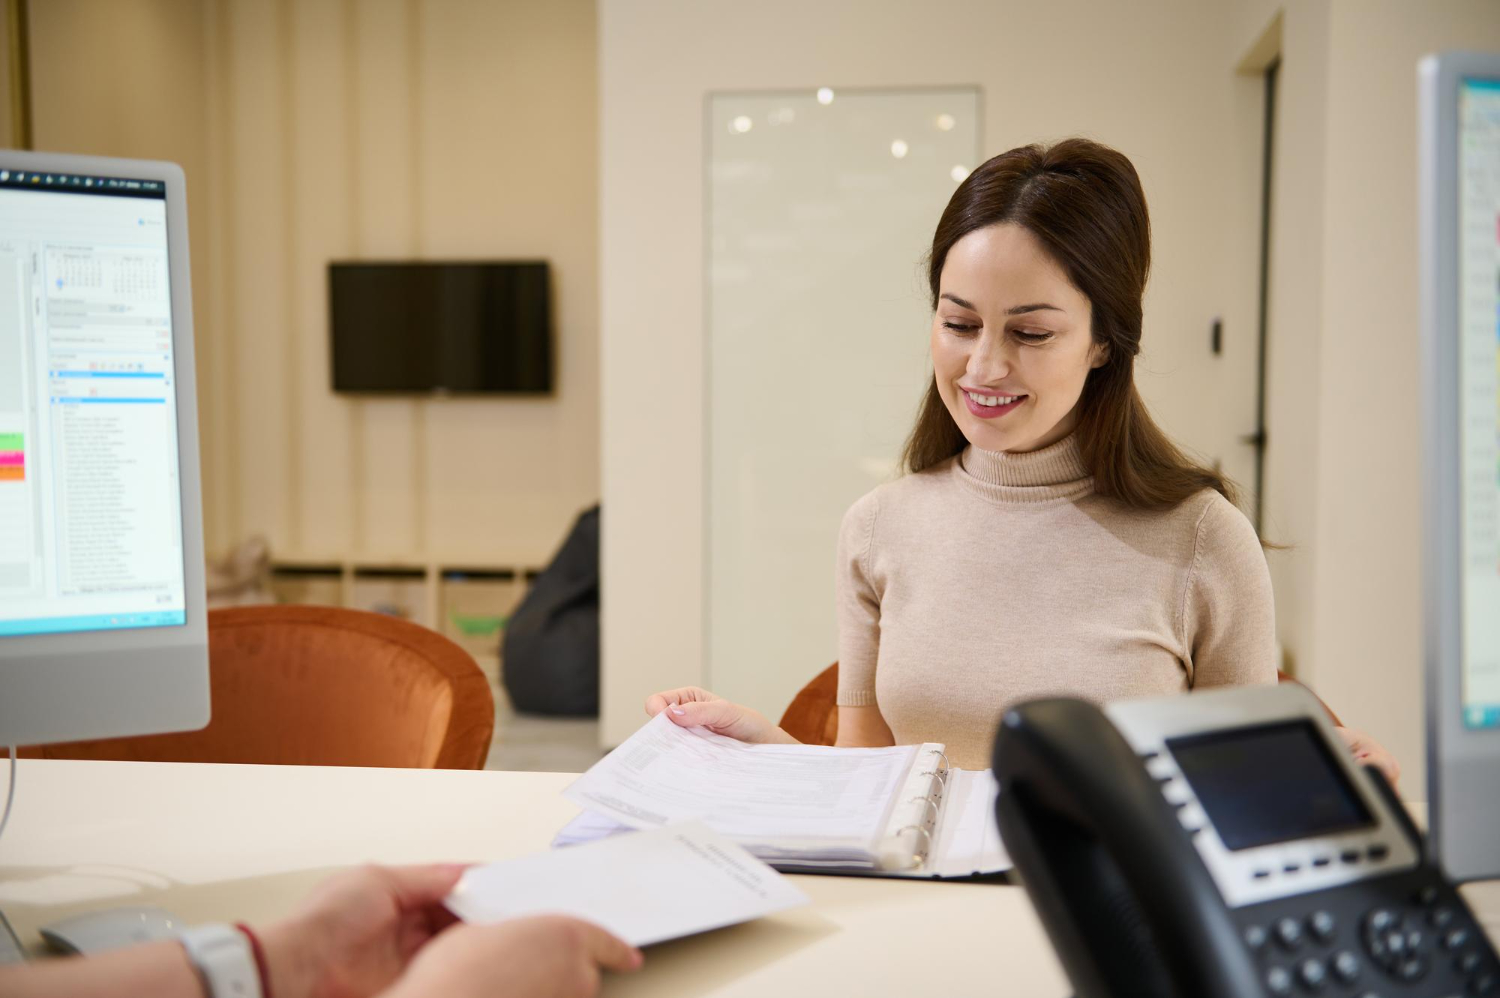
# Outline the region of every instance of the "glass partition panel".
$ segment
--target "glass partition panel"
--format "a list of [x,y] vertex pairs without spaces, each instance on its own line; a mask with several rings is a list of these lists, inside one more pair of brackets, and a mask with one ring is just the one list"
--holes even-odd
[[777,717],[798,689],[836,658],[833,557],[844,510],[859,496],[895,475],[899,453],[931,371],[928,356],[930,309],[922,264],[941,210],[978,157],[980,97],[977,88],[837,92],[825,88],[817,92],[712,94],[707,109],[707,620],[707,679],[714,691]]

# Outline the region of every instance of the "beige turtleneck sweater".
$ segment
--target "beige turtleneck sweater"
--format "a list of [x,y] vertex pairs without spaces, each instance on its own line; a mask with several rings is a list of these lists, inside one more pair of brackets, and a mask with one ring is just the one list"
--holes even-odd
[[1140,512],[1095,494],[1073,437],[1038,452],[1011,455],[969,448],[956,458],[881,486],[857,501],[845,515],[838,545],[839,705],[877,705],[899,744],[942,741],[956,767],[986,769],[998,716],[1007,707],[1029,699],[1062,694],[1099,703],[1214,686],[1275,682],[1273,597],[1267,565],[1254,529],[1243,515],[1218,493],[1207,489],[1167,512]]

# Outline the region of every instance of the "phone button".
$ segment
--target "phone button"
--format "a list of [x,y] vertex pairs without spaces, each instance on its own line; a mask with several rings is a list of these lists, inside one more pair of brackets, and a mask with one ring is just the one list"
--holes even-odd
[[1396,975],[1403,981],[1410,982],[1417,980],[1424,976],[1428,968],[1426,962],[1417,956],[1412,956],[1398,964],[1395,971]]
[[1327,970],[1321,962],[1315,959],[1307,959],[1300,964],[1298,970],[1298,978],[1303,987],[1311,991],[1320,991],[1327,982]]
[[[1260,953],[1265,947],[1268,940],[1268,935],[1265,929],[1258,925],[1252,924],[1244,929],[1243,938],[1246,945],[1253,953]],[[1476,955],[1476,967],[1477,965],[1477,953]]]
[[1189,832],[1195,831],[1203,827],[1207,822],[1207,815],[1197,803],[1185,803],[1178,811],[1178,818],[1181,825]]
[[1333,958],[1332,965],[1334,974],[1343,984],[1350,984],[1358,978],[1362,968],[1359,959],[1351,952],[1347,950],[1339,951]]
[[1295,950],[1303,940],[1303,934],[1300,922],[1294,918],[1286,917],[1278,920],[1275,924],[1274,933],[1279,944],[1288,951]]
[[1266,974],[1265,978],[1267,989],[1272,995],[1283,996],[1291,994],[1293,983],[1291,974],[1283,967],[1272,967]]
[[1162,792],[1168,803],[1177,806],[1186,804],[1192,801],[1191,791],[1183,780],[1173,778],[1162,784]]
[[1320,910],[1313,913],[1308,920],[1308,926],[1313,936],[1321,942],[1327,943],[1331,941],[1336,931],[1336,921],[1333,915],[1325,910]]

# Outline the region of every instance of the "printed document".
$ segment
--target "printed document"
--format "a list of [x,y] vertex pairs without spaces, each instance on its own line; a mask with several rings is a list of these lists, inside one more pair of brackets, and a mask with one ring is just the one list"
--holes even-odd
[[918,747],[860,748],[748,744],[699,728],[679,728],[663,712],[569,786],[563,795],[583,808],[635,828],[654,828],[685,820],[698,820],[744,844],[769,844],[785,848],[845,846],[866,853],[885,835],[896,792],[910,771]]
[[645,832],[611,837],[594,843],[469,869],[445,903],[456,915],[468,922],[489,922],[540,914],[566,914],[594,923],[634,946],[642,946],[735,924],[808,903],[809,899],[786,879],[730,841],[698,823],[687,823]]

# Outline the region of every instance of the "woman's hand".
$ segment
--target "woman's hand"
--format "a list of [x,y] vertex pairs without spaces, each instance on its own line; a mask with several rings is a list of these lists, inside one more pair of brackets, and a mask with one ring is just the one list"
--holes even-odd
[[645,701],[645,711],[651,718],[665,711],[674,724],[684,727],[703,726],[714,732],[743,742],[797,744],[796,740],[755,710],[726,700],[698,687],[686,687],[654,694]]
[[590,998],[598,992],[602,969],[620,972],[637,970],[642,964],[642,953],[598,927],[567,916],[538,916],[488,924],[458,925],[442,933],[417,955],[410,967],[384,998]]
[[335,875],[319,884],[292,916],[258,931],[265,951],[271,993],[280,998],[370,998],[397,980],[419,949],[458,920],[441,903],[456,884],[465,869],[461,864],[399,867],[368,866]]
[[1393,788],[1397,786],[1400,773],[1400,768],[1394,757],[1370,735],[1357,729],[1338,727],[1337,731],[1343,738],[1357,761],[1364,765],[1376,766]]

